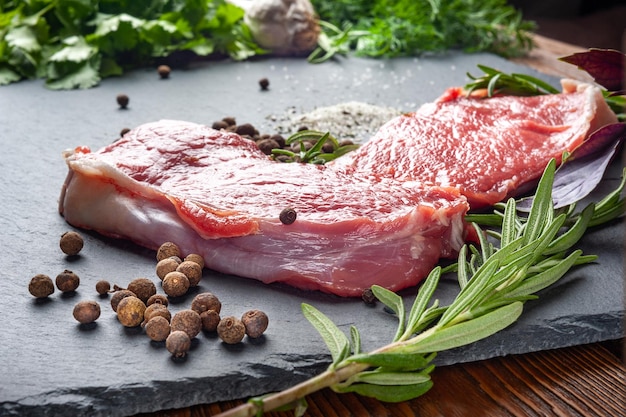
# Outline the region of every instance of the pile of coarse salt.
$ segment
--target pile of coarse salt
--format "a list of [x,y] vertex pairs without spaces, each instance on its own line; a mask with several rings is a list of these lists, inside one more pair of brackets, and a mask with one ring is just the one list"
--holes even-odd
[[356,101],[351,101],[330,106],[317,108],[307,113],[297,114],[295,108],[291,108],[285,115],[279,117],[273,116],[267,117],[278,124],[273,128],[279,133],[285,135],[290,135],[305,127],[310,130],[328,132],[338,140],[349,139],[357,143],[361,143],[369,139],[383,124],[402,113],[400,110],[388,107],[383,107]]

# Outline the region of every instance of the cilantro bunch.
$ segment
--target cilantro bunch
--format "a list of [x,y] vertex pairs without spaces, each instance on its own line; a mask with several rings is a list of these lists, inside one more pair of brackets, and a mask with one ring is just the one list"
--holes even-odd
[[253,40],[248,28],[243,22],[243,10],[223,0],[0,0],[0,86],[24,79],[45,78],[47,87],[55,89],[88,88],[97,85],[102,78],[121,74],[126,70],[146,65],[157,60],[177,54],[205,57],[215,55],[229,56],[238,60],[264,52]]

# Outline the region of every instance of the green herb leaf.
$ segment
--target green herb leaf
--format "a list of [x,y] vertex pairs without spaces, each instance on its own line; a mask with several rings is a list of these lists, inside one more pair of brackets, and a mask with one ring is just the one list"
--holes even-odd
[[344,333],[326,316],[314,307],[304,302],[301,307],[304,315],[308,320],[320,334],[330,351],[333,360],[333,364],[336,364],[343,360],[349,351],[349,342]]

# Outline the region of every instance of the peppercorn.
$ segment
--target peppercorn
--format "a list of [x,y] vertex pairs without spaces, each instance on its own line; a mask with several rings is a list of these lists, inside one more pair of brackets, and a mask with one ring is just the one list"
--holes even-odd
[[120,301],[125,298],[131,296],[135,296],[135,294],[131,291],[124,289],[120,289],[115,291],[111,299],[110,303],[113,311],[116,312]]
[[185,357],[191,346],[191,340],[185,331],[171,331],[171,333],[167,336],[166,341],[166,349],[171,353],[173,357],[178,358]]
[[146,309],[145,303],[135,296],[129,296],[122,299],[117,306],[117,310],[116,311],[118,319],[123,326],[128,327],[134,327],[138,326],[143,322],[145,309]]
[[191,309],[195,311],[199,314],[205,311],[213,310],[220,314],[221,310],[221,301],[212,293],[208,292],[204,292],[196,295],[192,301],[191,305]]
[[236,119],[233,117],[225,117],[221,120],[224,121],[229,126],[235,126],[236,124]]
[[162,280],[164,279],[165,275],[176,270],[176,269],[180,263],[178,260],[180,258],[173,256],[175,257],[170,257],[163,259],[157,263],[156,268],[156,275]]
[[74,318],[81,324],[87,324],[95,322],[99,317],[101,312],[100,305],[95,301],[80,301],[74,306],[73,313]]
[[190,287],[194,287],[198,285],[202,277],[202,269],[198,263],[190,261],[184,261],[177,267],[176,271],[184,274],[188,278]]
[[37,274],[31,278],[28,288],[29,292],[36,298],[45,298],[54,293],[54,285],[52,279],[48,276],[44,274]]
[[59,290],[64,293],[74,291],[78,288],[80,281],[78,275],[73,272],[69,270],[64,270],[62,273],[58,274],[55,280],[56,285]]
[[156,257],[158,262],[166,258],[173,256],[181,257],[181,253],[179,247],[175,243],[171,242],[164,242],[159,248]]
[[228,344],[236,344],[242,341],[245,335],[246,330],[244,324],[237,318],[233,316],[229,316],[221,319],[217,327],[217,331],[218,335],[222,341]]
[[196,311],[189,309],[178,311],[171,319],[170,324],[172,331],[182,330],[186,332],[191,340],[198,335],[202,328],[202,321],[199,314]]
[[371,306],[372,306],[376,305],[377,299],[370,287],[362,291],[362,299],[366,305]]
[[256,142],[257,147],[265,154],[267,155],[271,155],[272,154],[272,150],[275,149],[280,148],[280,145],[275,140],[271,139],[263,139]]
[[100,295],[104,295],[108,294],[111,288],[111,287],[110,283],[106,280],[99,280],[96,284],[95,289],[96,287],[96,292]]
[[285,208],[280,212],[279,217],[280,220],[283,224],[288,225],[294,223],[297,217],[297,212],[292,208]]
[[235,133],[242,136],[246,135],[251,137],[255,135],[256,131],[256,130],[253,125],[252,125],[248,123],[243,123],[245,124],[238,125],[235,130]]
[[145,325],[145,331],[147,335],[151,340],[159,342],[166,340],[171,331],[170,324],[164,317],[160,316],[153,316]]
[[340,147],[345,146],[349,146],[354,144],[354,142],[352,140],[348,139],[344,139],[340,141],[339,144]]
[[171,68],[167,65],[159,65],[157,69],[157,71],[161,79],[165,79],[169,78],[170,72],[171,72]]
[[334,144],[330,141],[326,141],[322,146],[322,152],[325,153],[333,153],[335,150]]
[[122,109],[126,109],[129,103],[129,97],[125,94],[118,94],[116,98],[118,104]]
[[189,280],[186,275],[180,272],[175,271],[169,273],[165,276],[163,280],[162,285],[164,291],[168,296],[175,297],[181,296],[185,294],[188,290],[190,285]]
[[71,256],[77,255],[81,251],[83,247],[84,243],[82,236],[78,233],[73,231],[69,231],[62,234],[59,244],[61,249],[66,255]]
[[264,333],[268,326],[269,322],[268,316],[262,311],[254,309],[256,310],[250,310],[243,314],[241,320],[245,327],[245,332],[249,337],[254,338],[258,338]]
[[262,90],[264,91],[268,89],[269,85],[269,80],[266,78],[261,78],[259,81],[259,85],[261,89]]
[[169,302],[166,296],[162,294],[155,294],[149,298],[146,303],[147,307],[153,304],[159,304],[163,305],[167,307],[169,303]]
[[229,125],[228,123],[222,120],[221,121],[217,121],[213,122],[212,127],[213,129],[218,130],[227,129]]
[[220,321],[220,316],[218,312],[214,310],[207,310],[200,313],[200,317],[202,322],[202,329],[209,332],[215,332]]
[[154,303],[146,307],[144,314],[144,319],[142,325],[145,325],[152,317],[160,316],[164,318],[169,322],[171,319],[171,313],[168,308],[168,307],[158,303]]
[[128,285],[127,289],[131,291],[141,300],[146,303],[149,298],[156,293],[156,287],[154,283],[150,279],[146,278],[136,278],[131,281]]
[[280,134],[274,134],[269,137],[269,138],[277,142],[279,146],[277,147],[281,148],[285,147],[286,143],[286,141],[284,137]]
[[126,127],[127,128],[122,128],[120,132],[120,137],[122,137],[129,132],[130,132],[130,129]]
[[201,268],[202,269],[205,267],[205,263],[204,258],[200,255],[198,254],[192,253],[187,255],[184,259],[184,261],[189,261],[196,262]]

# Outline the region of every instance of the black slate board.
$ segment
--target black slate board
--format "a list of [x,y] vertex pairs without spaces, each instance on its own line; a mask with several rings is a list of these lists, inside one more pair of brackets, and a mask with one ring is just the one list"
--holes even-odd
[[[365,350],[385,345],[395,330],[395,319],[380,308],[368,308],[359,300],[346,300],[323,294],[302,292],[281,286],[266,286],[255,281],[205,272],[199,291],[212,291],[223,300],[223,315],[239,315],[251,308],[265,309],[272,323],[262,340],[227,347],[211,335],[199,335],[186,361],[174,362],[161,344],[150,342],[140,330],[122,328],[111,309],[108,298],[100,299],[103,312],[96,325],[83,329],[72,317],[73,304],[82,299],[98,299],[93,285],[103,278],[122,285],[139,276],[154,278],[154,252],[87,232],[85,248],[75,260],[64,257],[57,246],[61,233],[71,229],[57,213],[58,194],[67,171],[60,152],[82,144],[96,149],[113,141],[122,129],[167,117],[209,124],[225,116],[235,116],[240,123],[251,122],[264,132],[273,125],[266,117],[284,114],[290,106],[303,113],[318,107],[354,100],[409,111],[437,97],[446,87],[467,83],[466,72],[478,73],[476,64],[484,64],[504,70],[539,74],[491,55],[450,54],[439,56],[382,61],[351,58],[314,66],[300,59],[265,59],[243,63],[223,62],[204,63],[184,71],[174,71],[170,80],[159,80],[154,69],[132,72],[119,79],[105,80],[99,87],[81,91],[48,91],[41,81],[24,82],[0,88],[0,164],[2,207],[0,222],[2,248],[0,290],[1,336],[0,349],[0,415],[118,416],[245,397],[285,388],[323,370],[330,360],[326,348],[299,310],[304,301],[322,310],[346,331],[352,323],[361,330]],[[581,245],[586,252],[600,254],[599,263],[574,270],[558,284],[541,294],[540,301],[527,303],[525,314],[517,324],[489,339],[461,349],[439,354],[438,364],[448,364],[620,338],[623,334],[623,223],[617,223],[589,233]],[[67,268],[79,273],[82,285],[73,296],[61,296],[58,291],[48,300],[38,302],[27,293],[29,277],[41,272],[53,276]],[[451,299],[457,288],[453,280],[442,281],[437,295],[443,302]],[[605,191],[617,186],[621,164],[615,163],[602,186]],[[130,95],[129,109],[119,110],[114,97],[119,93]],[[193,293],[171,307],[174,312],[188,306]],[[258,79],[269,77],[270,91],[259,91]],[[404,291],[409,305],[415,290]],[[553,78],[541,77],[556,84]]]

